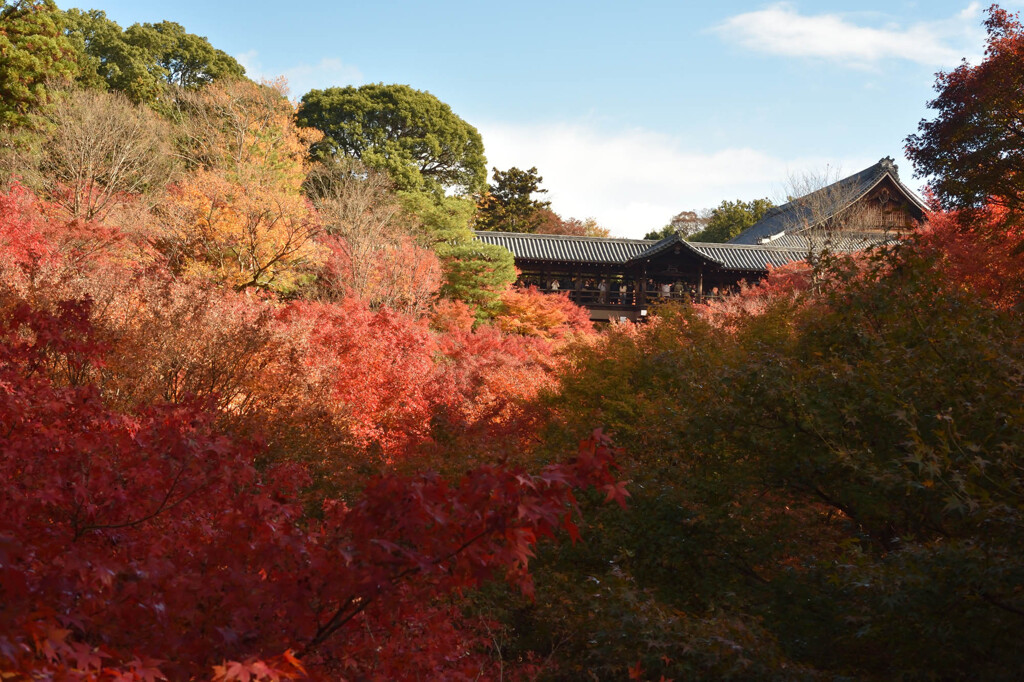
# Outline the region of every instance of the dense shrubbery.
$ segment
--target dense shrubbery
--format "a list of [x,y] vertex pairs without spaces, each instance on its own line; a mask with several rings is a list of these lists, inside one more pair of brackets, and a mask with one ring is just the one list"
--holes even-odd
[[[314,192],[306,153],[319,134],[295,126],[293,109],[278,86],[229,79],[233,62],[205,73],[177,75],[174,54],[136,52],[133,69],[152,57],[166,69],[145,93],[127,93],[153,110],[126,103],[114,73],[80,79],[87,90],[40,81],[24,99],[37,107],[4,130],[6,191],[0,194],[0,481],[0,668],[5,676],[89,679],[274,679],[296,677],[467,679],[491,676],[501,665],[490,655],[491,620],[463,613],[459,595],[494,577],[529,592],[528,561],[537,542],[563,527],[576,535],[574,489],[597,485],[619,496],[609,443],[600,436],[587,437],[571,462],[544,466],[529,456],[538,415],[529,402],[547,385],[567,340],[593,331],[565,302],[538,318],[544,301],[506,306],[511,257],[472,251],[466,199],[398,193],[360,168],[332,170],[331,193]],[[173,24],[133,27],[124,35],[101,15],[74,14],[71,39],[85,41],[83,63],[95,67],[105,51],[169,33],[186,49],[190,37]],[[35,18],[59,19],[52,3],[22,3]],[[478,323],[499,313],[510,332]],[[28,22],[52,33],[53,21]],[[505,673],[527,673],[525,662]]]
[[[574,461],[531,472],[492,463],[524,437],[521,405],[547,378],[550,341],[503,335],[495,329],[435,332],[424,319],[367,307],[355,298],[333,303],[286,302],[205,282],[173,279],[165,268],[125,262],[128,236],[109,240],[84,259],[61,238],[79,228],[53,217],[22,188],[1,197],[0,238],[4,245],[0,301],[0,421],[4,430],[0,543],[4,669],[27,675],[133,679],[163,674],[176,679],[212,673],[229,680],[250,674],[375,676],[476,677],[491,670],[484,620],[462,616],[450,596],[495,574],[528,590],[527,563],[536,540],[563,526],[574,532],[572,487],[597,485],[616,493],[608,445],[600,437],[587,440]],[[476,449],[474,469],[449,479],[421,471],[426,458],[458,451],[436,445],[440,435]],[[440,464],[465,472],[470,458]]]
[[623,444],[632,498],[629,512],[599,521],[602,532],[582,548],[566,548],[546,557],[539,588],[545,596],[519,627],[549,633],[547,642],[528,641],[532,647],[556,646],[565,664],[624,671],[632,649],[646,670],[669,677],[866,676],[880,679],[979,675],[1009,680],[1021,675],[1021,660],[1012,643],[1020,624],[1022,567],[1016,555],[1024,512],[1024,471],[1020,462],[1024,393],[1024,351],[1018,299],[1006,310],[926,255],[939,235],[932,233],[924,241],[857,259],[838,259],[817,269],[816,291],[776,286],[775,275],[765,286],[742,294],[759,305],[669,311],[643,328],[619,327],[585,352],[551,401],[561,438],[600,422]]

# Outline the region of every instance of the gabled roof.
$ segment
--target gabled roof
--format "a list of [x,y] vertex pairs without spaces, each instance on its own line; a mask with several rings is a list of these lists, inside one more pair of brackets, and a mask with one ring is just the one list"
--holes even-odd
[[628,260],[629,264],[655,257],[673,249],[678,253],[688,252],[709,265],[727,270],[766,271],[767,265],[778,266],[807,258],[807,249],[689,242],[677,233],[656,242],[650,242],[652,246]]
[[[819,225],[831,219],[865,196],[880,183],[889,178],[909,202],[922,212],[928,210],[923,201],[899,180],[898,170],[891,157],[885,157],[871,167],[780,206],[773,208],[758,222],[727,243],[734,244],[781,246],[807,249],[809,245],[806,239],[798,235],[800,230]],[[865,234],[849,240],[849,244],[836,243],[829,245],[835,250],[858,250],[888,238],[878,235],[869,236]]]
[[629,262],[634,262],[652,258],[657,256],[670,250],[674,250],[678,253],[685,252],[692,254],[700,260],[709,261],[716,265],[721,265],[721,264],[694,248],[692,244],[688,242],[677,233],[675,233],[658,241],[646,240],[650,245],[647,249],[632,257]]

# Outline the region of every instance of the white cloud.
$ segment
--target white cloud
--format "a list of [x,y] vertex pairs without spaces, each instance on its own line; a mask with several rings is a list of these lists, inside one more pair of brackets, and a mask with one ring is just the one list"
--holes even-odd
[[865,67],[887,59],[901,59],[933,67],[953,67],[965,56],[975,62],[984,37],[980,24],[979,3],[973,2],[950,19],[915,23],[904,26],[893,24],[882,27],[859,25],[843,14],[802,15],[792,3],[782,2],[763,9],[734,16],[712,29],[724,38],[756,51],[794,57],[816,57],[842,61],[854,66]]
[[356,85],[363,83],[363,76],[357,67],[347,64],[336,58],[324,58],[315,64],[300,64],[277,70],[264,67],[255,49],[235,56],[236,60],[246,69],[246,76],[257,81],[264,79],[271,80],[280,76],[285,77],[288,82],[291,97],[299,100],[308,90],[339,86]]
[[[483,136],[489,164],[500,169],[537,167],[553,209],[564,217],[594,218],[616,236],[640,238],[648,231],[662,227],[679,211],[714,207],[724,199],[784,198],[787,179],[796,172],[837,166],[837,160],[820,158],[780,159],[751,148],[730,148],[708,153],[689,152],[674,138],[641,129],[609,134],[586,124],[520,125],[493,123],[477,126]],[[855,173],[878,159],[839,159],[840,167]]]

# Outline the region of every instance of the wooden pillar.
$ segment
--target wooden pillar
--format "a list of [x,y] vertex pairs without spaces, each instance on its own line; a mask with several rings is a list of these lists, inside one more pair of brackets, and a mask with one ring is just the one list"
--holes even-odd
[[700,265],[698,273],[697,298],[697,302],[702,303],[703,301],[703,265]]

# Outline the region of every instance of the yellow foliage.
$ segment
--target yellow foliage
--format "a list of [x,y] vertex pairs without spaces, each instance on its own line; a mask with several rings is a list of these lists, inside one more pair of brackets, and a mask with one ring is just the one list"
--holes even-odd
[[286,291],[296,288],[325,259],[324,249],[313,240],[320,231],[320,221],[300,192],[307,171],[306,162],[309,145],[320,137],[319,131],[296,127],[293,106],[286,96],[284,81],[259,84],[243,80],[212,84],[198,91],[178,91],[176,98],[182,154],[193,171],[178,184],[160,210],[164,230],[157,243],[176,272],[211,279],[242,289],[250,287]]
[[241,184],[227,177],[228,173],[200,170],[193,173],[179,184],[164,209],[165,234],[162,245],[174,268],[183,273],[212,278],[240,289],[252,287],[286,291],[294,288],[309,271],[323,260],[322,248],[313,240],[320,230],[319,223],[304,198],[287,190],[257,183]]

